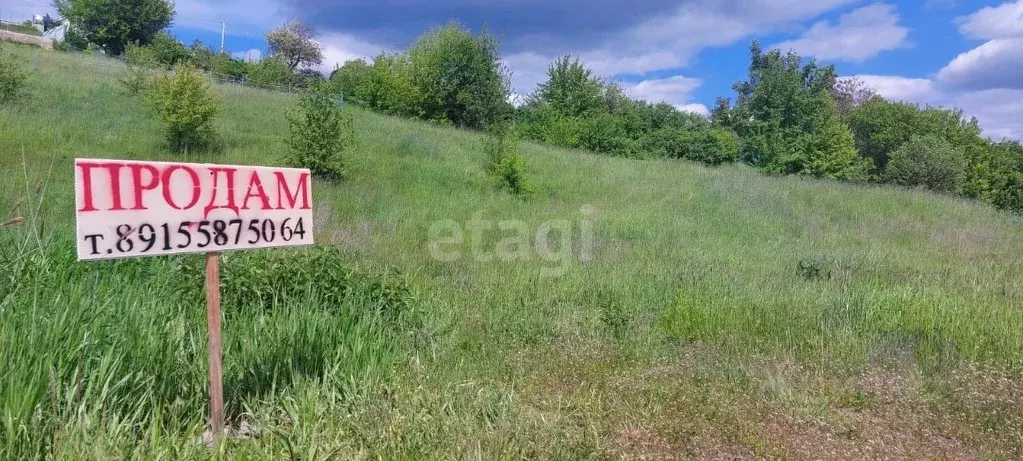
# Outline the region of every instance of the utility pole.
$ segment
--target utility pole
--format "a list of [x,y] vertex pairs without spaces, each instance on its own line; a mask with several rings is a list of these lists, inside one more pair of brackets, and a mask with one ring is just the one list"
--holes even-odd
[[222,21],[221,45],[220,52],[223,53],[225,52],[225,46],[226,26],[226,22]]

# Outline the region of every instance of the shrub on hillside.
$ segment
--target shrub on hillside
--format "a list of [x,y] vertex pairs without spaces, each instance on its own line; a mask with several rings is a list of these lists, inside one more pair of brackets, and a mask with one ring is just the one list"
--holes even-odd
[[158,65],[158,61],[152,48],[145,46],[141,46],[130,42],[126,47],[123,56],[125,62],[130,66],[155,67]]
[[0,48],[0,104],[12,101],[18,96],[22,88],[27,77],[21,66],[14,55],[5,55]]
[[290,131],[287,142],[291,152],[287,160],[291,166],[310,169],[313,174],[333,178],[343,177],[346,169],[345,154],[351,147],[354,142],[354,132],[351,115],[341,108],[337,95],[330,92],[327,85],[319,84],[305,91],[299,100],[298,109],[288,114]]
[[983,149],[974,149],[969,156],[969,164],[966,183],[963,189],[963,194],[991,204],[998,208],[1016,211],[1023,211],[1023,145],[1016,141],[1004,141],[985,145]]
[[630,137],[630,133],[622,118],[610,113],[600,113],[584,119],[580,133],[580,147],[594,152],[626,157],[640,157],[644,156],[636,141]]
[[719,128],[687,130],[678,128],[665,127],[649,134],[644,141],[644,148],[657,157],[677,158],[700,162],[710,165],[717,165],[736,161],[739,157],[739,148],[738,139],[734,132],[727,128]]
[[500,188],[506,188],[516,195],[525,195],[531,191],[524,178],[525,162],[519,152],[519,142],[506,127],[500,126],[491,131],[484,140],[483,149],[486,161],[486,170],[489,176],[495,179]]
[[162,31],[153,37],[149,45],[140,45],[136,43],[130,43],[125,46],[124,53],[124,58],[127,63],[140,66],[171,68],[179,64],[192,61],[192,53],[181,43],[167,32]]
[[292,83],[291,87],[295,89],[308,89],[326,83],[326,80],[318,70],[312,69],[300,69],[294,73],[291,79]]
[[872,165],[869,160],[862,158],[856,150],[853,135],[848,127],[836,117],[829,113],[824,115],[822,120],[817,127],[803,142],[801,155],[797,156],[798,168],[798,173],[825,178],[848,181],[862,181],[867,179]]
[[269,57],[251,65],[247,77],[247,82],[260,86],[268,88],[274,88],[282,85],[286,86],[290,84],[293,72],[287,63],[280,59],[272,57]]
[[946,193],[957,193],[961,191],[966,179],[967,160],[963,152],[957,149],[944,139],[932,136],[914,136],[901,147],[891,154],[884,176],[886,182],[907,186],[921,186],[937,192]]
[[606,82],[594,75],[593,71],[582,64],[577,57],[574,61],[570,56],[563,56],[550,65],[547,72],[548,80],[538,84],[536,90],[527,98],[526,105],[532,108],[550,108],[560,114],[573,117],[581,116],[590,113],[606,110],[604,95]]
[[214,149],[217,145],[217,137],[214,125],[215,117],[220,109],[220,102],[205,78],[200,72],[190,65],[183,65],[178,67],[173,74],[155,77],[144,93],[146,102],[159,117],[164,126],[165,136],[173,152],[184,152],[207,151]]
[[799,174],[837,179],[859,179],[865,176],[864,163],[858,159],[852,135],[835,113],[835,103],[830,96],[837,80],[834,65],[820,66],[812,59],[806,60],[793,52],[783,53],[778,50],[764,51],[755,41],[751,46],[751,63],[747,79],[732,85],[737,94],[735,106],[729,108],[727,100],[719,99],[712,116],[716,124],[733,128],[742,139],[743,160],[765,171],[786,174]]
[[53,43],[54,48],[56,51],[71,52],[76,52],[85,51],[89,46],[88,38],[76,28],[69,27],[64,36],[64,40],[58,40]]
[[128,65],[118,80],[121,85],[127,94],[132,95],[144,94],[151,83],[152,77],[150,71],[143,67],[134,65]]
[[526,108],[521,111],[516,124],[516,130],[523,137],[552,145],[562,147],[578,148],[580,144],[580,138],[583,127],[583,118],[563,114],[551,106],[542,106],[535,108]]
[[371,107],[388,114],[409,117],[422,117],[423,113],[421,107],[421,94],[419,89],[413,82],[413,73],[412,64],[408,57],[399,53],[389,54],[382,53],[375,58],[370,75],[368,96],[371,100]]
[[417,88],[420,98],[419,109],[423,118],[430,120],[446,120],[456,126],[479,129],[485,129],[494,124],[504,122],[511,113],[511,107],[507,100],[510,93],[509,73],[501,62],[497,40],[485,30],[478,34],[473,34],[456,23],[451,23],[446,26],[429,32],[419,38],[408,50],[408,57],[411,63],[412,81]]
[[343,95],[345,102],[362,107],[372,107],[372,88],[371,83],[373,67],[363,59],[349,60],[334,71],[329,78],[331,82]]
[[849,112],[845,118],[853,132],[857,149],[861,155],[873,161],[875,172],[882,175],[892,153],[915,136],[931,136],[943,138],[954,147],[967,152],[982,145],[983,141],[978,123],[975,119],[966,119],[961,110],[954,110],[930,107],[923,108],[913,104],[887,100],[876,95],[862,105]]

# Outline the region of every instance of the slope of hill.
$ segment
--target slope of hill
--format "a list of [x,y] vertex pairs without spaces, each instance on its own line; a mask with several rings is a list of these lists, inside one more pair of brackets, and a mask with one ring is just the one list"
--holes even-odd
[[[707,168],[683,162],[626,160],[523,144],[533,194],[524,200],[496,190],[484,174],[480,135],[353,110],[358,139],[349,179],[314,183],[316,240],[332,252],[276,251],[226,255],[225,385],[231,422],[257,428],[261,436],[229,440],[217,456],[326,459],[334,457],[434,458],[735,457],[1019,457],[1023,448],[1023,261],[1023,219],[975,203],[926,193],[763,175],[739,166]],[[24,459],[52,452],[58,457],[202,457],[206,448],[196,442],[205,421],[205,344],[197,256],[94,263],[74,262],[72,158],[91,157],[281,165],[291,95],[227,86],[217,87],[225,105],[217,124],[227,146],[222,154],[184,157],[167,153],[157,126],[139,100],[121,92],[116,62],[13,47],[32,71],[26,98],[0,111],[0,222],[15,208],[26,223],[0,229],[0,457]],[[431,230],[461,228],[462,242],[431,240]],[[300,285],[299,294],[276,293],[280,280]],[[535,243],[549,229],[550,249]]]

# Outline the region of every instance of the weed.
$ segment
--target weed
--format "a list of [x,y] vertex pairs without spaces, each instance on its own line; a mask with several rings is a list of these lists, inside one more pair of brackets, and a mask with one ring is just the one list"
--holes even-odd
[[0,104],[7,103],[16,99],[23,87],[27,76],[18,61],[18,56],[6,54],[2,48],[0,48]]

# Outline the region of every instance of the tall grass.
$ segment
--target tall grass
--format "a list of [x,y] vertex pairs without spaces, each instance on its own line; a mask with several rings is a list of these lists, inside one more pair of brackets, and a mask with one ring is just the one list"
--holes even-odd
[[[942,456],[940,440],[956,439],[962,456],[1018,457],[1023,423],[1010,409],[1019,402],[1023,351],[1022,219],[973,202],[929,194],[795,178],[771,178],[740,166],[707,168],[683,162],[627,160],[522,144],[533,192],[525,200],[495,189],[483,170],[482,135],[354,110],[356,138],[348,180],[313,183],[317,243],[331,248],[225,255],[225,390],[232,424],[250,421],[261,429],[261,437],[227,441],[213,457],[548,458],[702,456],[704,445],[742,448],[763,456],[801,457],[798,437],[823,431],[845,441],[852,426],[861,436],[835,450],[865,447],[875,427],[889,432],[907,457]],[[0,229],[0,355],[0,457],[204,457],[206,366],[198,256],[78,264],[73,257],[73,157],[169,159],[237,164],[282,165],[286,156],[284,108],[296,103],[293,96],[228,86],[216,87],[226,103],[217,126],[226,146],[220,155],[172,156],[141,103],[118,90],[115,73],[82,57],[15,48],[27,60],[38,60],[25,99],[0,114],[0,217],[20,202],[25,225]],[[428,228],[439,219],[465,223],[473,219],[520,220],[534,233],[547,220],[590,221],[596,240],[588,260],[573,259],[561,277],[541,277],[546,261],[480,262],[470,256],[472,246],[491,250],[505,235],[496,231],[466,237],[459,261],[436,262],[427,249]],[[878,368],[898,386],[877,386],[871,379]],[[818,421],[807,427],[777,421]]]

